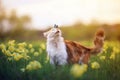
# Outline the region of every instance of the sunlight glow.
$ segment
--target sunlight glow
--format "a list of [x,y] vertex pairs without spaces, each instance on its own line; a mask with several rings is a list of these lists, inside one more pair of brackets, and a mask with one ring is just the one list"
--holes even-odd
[[89,23],[90,22],[94,19],[100,21],[98,22],[103,22],[112,23],[119,22],[120,18],[120,0],[34,0],[34,3],[33,0],[26,0],[24,3],[24,0],[4,0],[4,4],[7,8],[9,10],[13,8],[17,10],[19,15],[27,14],[31,16],[33,19],[33,25],[38,26],[46,26],[53,25],[55,23],[60,25],[71,24],[72,24],[78,20],[79,20],[85,23]]

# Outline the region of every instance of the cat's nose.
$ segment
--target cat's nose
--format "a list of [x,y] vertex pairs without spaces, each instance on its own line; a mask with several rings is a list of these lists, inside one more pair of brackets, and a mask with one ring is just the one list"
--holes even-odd
[[55,32],[58,33],[59,33],[59,31]]
[[56,32],[59,33],[59,31]]

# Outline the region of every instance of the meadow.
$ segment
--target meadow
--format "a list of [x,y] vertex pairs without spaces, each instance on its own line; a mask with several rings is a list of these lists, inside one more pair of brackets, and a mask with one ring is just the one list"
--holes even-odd
[[[11,40],[7,42],[1,42],[0,45],[0,80],[120,80],[120,42],[114,41],[105,41],[103,52],[99,53],[98,55],[92,56],[91,57],[88,65],[85,64],[81,65],[78,64],[61,66],[56,67],[52,65],[49,64],[49,57],[47,57],[45,42],[38,42],[40,41],[34,42],[18,42],[14,40]],[[87,46],[92,46],[92,42],[86,41],[80,43]]]

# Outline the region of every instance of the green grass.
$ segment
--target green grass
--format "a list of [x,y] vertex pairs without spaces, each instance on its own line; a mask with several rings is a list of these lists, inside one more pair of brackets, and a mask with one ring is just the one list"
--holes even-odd
[[[42,51],[38,56],[34,56],[34,52],[30,52],[30,48],[28,48],[28,43],[26,47],[25,47],[28,51],[27,55],[31,57],[31,58],[27,60],[22,58],[21,59],[17,61],[12,57],[11,56],[11,60],[8,60],[9,56],[6,56],[2,51],[2,49],[0,49],[0,80],[120,80],[120,50],[118,51],[113,49],[114,47],[118,49],[120,48],[120,43],[118,42],[106,42],[105,49],[100,55],[92,56],[91,57],[90,62],[89,62],[87,71],[80,77],[76,78],[72,75],[70,73],[71,67],[74,65],[68,65],[56,67],[49,64],[49,60],[47,58],[47,54],[45,49],[40,46],[46,43],[36,42],[31,42],[35,51],[39,52],[39,49],[43,50]],[[24,68],[24,70],[29,63],[30,62],[34,60],[39,61],[42,67],[39,68],[35,70],[30,70],[21,71],[21,68]],[[91,63],[95,61],[98,62],[100,64],[100,68],[98,69],[92,69],[91,67]],[[112,53],[115,53],[115,59],[110,59],[110,57]],[[106,56],[106,58],[105,60],[101,60],[100,57],[101,56]],[[92,44],[89,42],[85,42],[81,44],[90,45]],[[8,45],[6,41],[5,46],[6,44],[6,49],[8,49]],[[13,54],[14,51],[10,53]],[[15,43],[16,45],[19,43]],[[16,48],[14,49],[17,49],[17,45]]]

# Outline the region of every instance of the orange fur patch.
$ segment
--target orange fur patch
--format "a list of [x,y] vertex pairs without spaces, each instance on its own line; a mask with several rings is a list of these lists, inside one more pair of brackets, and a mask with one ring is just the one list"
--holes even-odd
[[95,36],[94,43],[94,47],[93,48],[89,48],[81,45],[78,43],[73,41],[69,41],[65,40],[67,55],[68,53],[68,61],[67,59],[68,63],[79,63],[79,62],[81,59],[82,57],[82,61],[80,62],[87,64],[89,60],[91,54],[97,54],[102,51],[102,49],[104,42],[104,31],[102,30],[98,30],[100,31],[97,31]]
[[79,63],[80,58],[84,55],[82,62],[84,63],[88,63],[88,61],[90,57],[90,50],[92,50],[88,48],[83,46],[76,42],[70,41],[65,41],[67,51],[68,57],[68,63]]

